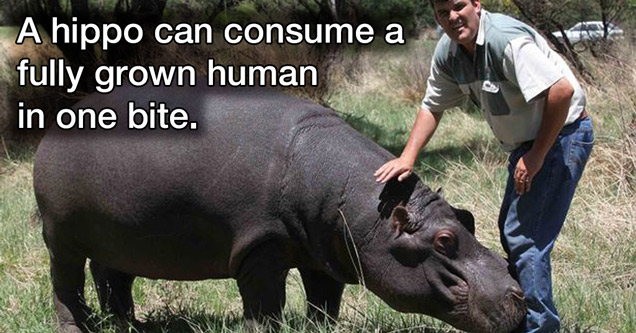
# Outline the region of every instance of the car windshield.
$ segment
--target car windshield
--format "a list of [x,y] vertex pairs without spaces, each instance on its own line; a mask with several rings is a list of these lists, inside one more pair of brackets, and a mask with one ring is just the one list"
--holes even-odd
[[581,30],[584,31],[594,31],[599,30],[598,26],[596,24],[590,23],[586,23],[581,25]]

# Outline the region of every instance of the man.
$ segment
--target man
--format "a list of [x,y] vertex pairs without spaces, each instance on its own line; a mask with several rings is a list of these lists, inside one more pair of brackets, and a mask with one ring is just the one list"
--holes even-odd
[[388,162],[375,172],[376,180],[383,183],[395,177],[402,181],[411,174],[417,155],[430,139],[439,123],[444,110],[461,104],[465,98],[470,98],[480,109],[504,149],[510,153],[508,182],[500,213],[499,224],[503,248],[508,254],[512,272],[516,275],[525,293],[528,310],[525,323],[525,332],[554,332],[560,329],[560,321],[552,298],[550,253],[563,224],[577,184],[592,148],[593,134],[591,122],[585,111],[585,96],[575,77],[567,65],[535,30],[521,22],[504,15],[489,13],[482,9],[479,0],[429,0],[434,8],[435,18],[446,34],[438,43],[433,57],[427,90],[408,141],[400,157]]

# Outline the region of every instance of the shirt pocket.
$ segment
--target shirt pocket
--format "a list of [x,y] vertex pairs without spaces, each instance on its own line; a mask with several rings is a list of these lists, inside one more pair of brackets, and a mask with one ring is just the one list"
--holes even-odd
[[510,110],[508,105],[503,95],[502,90],[499,83],[496,82],[484,81],[481,88],[482,97],[486,102],[486,108],[488,112],[495,116],[508,115],[510,114]]

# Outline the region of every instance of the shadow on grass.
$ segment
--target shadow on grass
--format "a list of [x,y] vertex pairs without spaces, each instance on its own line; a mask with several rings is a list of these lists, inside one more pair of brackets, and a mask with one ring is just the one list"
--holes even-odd
[[391,130],[387,128],[379,126],[374,123],[367,120],[365,116],[358,116],[337,111],[340,116],[351,126],[358,131],[370,139],[379,144],[393,154],[397,156],[401,153],[403,146],[406,142],[401,143],[395,138],[400,138],[408,135],[408,131],[402,129],[396,130]]
[[[211,332],[243,332],[247,331],[242,317],[231,314],[210,314],[194,310],[186,309],[179,309],[176,313],[166,308],[144,316],[145,322],[135,326],[134,332],[161,333],[165,332],[188,333]],[[443,333],[460,332],[448,326],[444,327],[431,327],[425,323],[427,317],[421,322],[415,318],[404,318],[399,315],[395,316],[389,315],[390,319],[376,318],[363,319],[359,322],[344,322],[346,319],[336,324],[320,323],[312,322],[299,312],[286,313],[278,332],[331,332],[335,331],[342,332],[407,332],[430,333]],[[578,324],[566,324],[561,331],[565,333],[592,333],[598,331],[591,327],[582,327]]]
[[[130,332],[149,333],[162,333],[166,332],[185,333],[218,332],[245,332],[249,331],[246,326],[243,317],[228,313],[212,314],[201,311],[184,308],[175,311],[168,308],[163,308],[143,316],[143,322],[138,322]],[[431,333],[441,333],[458,332],[448,326],[444,328],[438,327],[431,327],[416,320],[414,321],[403,318],[399,315],[395,316],[391,315],[389,321],[382,318],[370,318],[352,322],[344,319],[332,324],[325,322],[318,323],[310,320],[302,314],[295,312],[286,312],[283,319],[280,323],[280,328],[275,332],[339,332],[408,332]],[[111,321],[103,318],[101,329],[97,329],[96,332],[106,332],[117,331],[117,329]],[[267,331],[260,329],[256,331]]]
[[0,137],[0,160],[7,162],[16,162],[21,163],[28,162],[32,161],[34,155],[37,149],[37,142],[32,140],[5,140],[4,137]]
[[244,329],[243,318],[231,315],[219,315],[186,309],[181,309],[177,313],[165,308],[158,311],[152,312],[143,317],[144,322],[140,323],[135,326],[135,331],[140,332],[156,333],[163,332],[176,332],[180,333],[201,332],[241,331]]

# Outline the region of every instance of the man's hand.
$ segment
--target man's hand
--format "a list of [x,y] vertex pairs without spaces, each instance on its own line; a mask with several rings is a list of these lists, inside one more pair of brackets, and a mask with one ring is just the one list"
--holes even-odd
[[517,195],[522,195],[530,191],[532,181],[534,177],[541,169],[544,162],[544,157],[539,156],[531,150],[522,156],[519,160],[516,166],[514,173],[514,184]]
[[412,174],[413,170],[414,163],[407,159],[402,157],[400,157],[390,161],[386,163],[377,170],[374,174],[376,178],[376,182],[385,183],[391,179],[397,176],[398,181],[402,181]]

